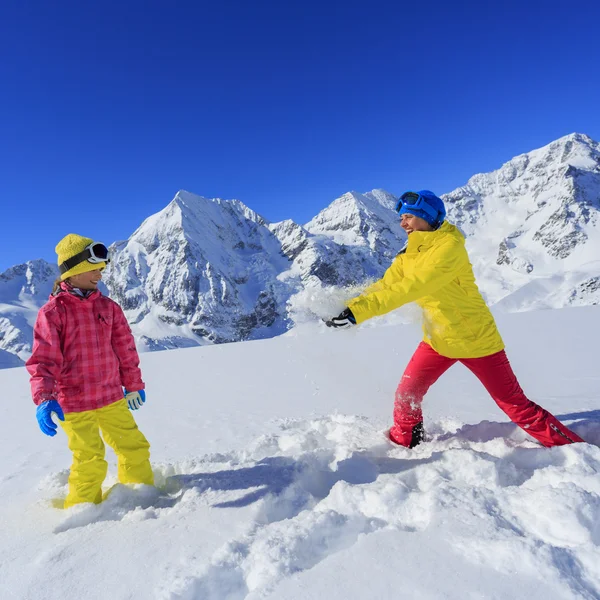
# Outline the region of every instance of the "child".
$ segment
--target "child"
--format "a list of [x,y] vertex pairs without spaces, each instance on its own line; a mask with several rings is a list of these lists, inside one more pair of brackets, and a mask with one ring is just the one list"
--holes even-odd
[[406,192],[400,199],[396,208],[401,217],[401,225],[408,235],[407,247],[396,258],[381,280],[365,290],[362,295],[350,301],[347,308],[338,316],[326,322],[327,326],[339,328],[351,326],[414,301],[424,310],[424,337],[407,366],[396,392],[394,412],[394,424],[389,433],[391,441],[411,449],[424,439],[421,403],[430,386],[457,361],[465,365],[479,379],[498,406],[518,425],[546,447],[584,441],[544,409],[527,398],[516,379],[504,350],[504,346],[493,317],[477,287],[465,246],[464,237],[456,227],[445,220],[446,211],[442,200],[426,189],[420,192]]
[[100,503],[103,499],[101,487],[107,472],[104,441],[113,448],[118,458],[118,478],[121,483],[139,483],[153,485],[154,481],[149,459],[149,443],[139,430],[128,408],[137,410],[145,401],[144,385],[139,367],[139,359],[132,334],[122,309],[114,302],[101,294],[97,287],[102,271],[109,261],[107,248],[91,239],[70,233],[56,245],[60,275],[48,302],[39,311],[34,330],[33,352],[26,365],[31,377],[32,396],[37,408],[37,419],[43,433],[54,437],[57,427],[50,415],[56,414],[66,435],[73,458],[69,479],[69,491],[64,503],[65,508],[84,502]]

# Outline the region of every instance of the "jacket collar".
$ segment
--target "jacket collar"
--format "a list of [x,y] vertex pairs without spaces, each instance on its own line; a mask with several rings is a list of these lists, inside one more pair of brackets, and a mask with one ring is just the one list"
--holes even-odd
[[448,236],[454,237],[463,241],[464,243],[464,236],[456,226],[446,221],[444,221],[440,228],[434,231],[413,231],[408,237],[407,249],[411,249],[420,246],[429,246],[439,239]]
[[82,290],[78,288],[74,288],[70,283],[64,281],[60,283],[59,290],[53,295],[75,300],[84,301],[92,300],[100,296],[101,294],[99,290]]

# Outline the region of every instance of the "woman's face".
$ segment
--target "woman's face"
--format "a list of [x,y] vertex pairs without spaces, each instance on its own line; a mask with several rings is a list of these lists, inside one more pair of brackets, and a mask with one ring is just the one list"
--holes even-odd
[[102,269],[96,269],[94,270],[75,275],[68,278],[69,283],[74,287],[84,290],[93,290],[97,289],[97,286],[102,277],[101,273]]
[[401,215],[401,226],[406,232],[408,235],[414,231],[433,231],[433,227],[429,223],[423,219],[411,214],[405,213]]

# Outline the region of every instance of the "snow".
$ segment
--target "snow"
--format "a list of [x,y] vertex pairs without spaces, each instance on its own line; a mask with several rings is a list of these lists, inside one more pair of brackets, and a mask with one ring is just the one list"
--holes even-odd
[[[469,372],[457,364],[430,390],[424,407],[429,441],[412,451],[392,446],[383,435],[390,422],[394,389],[421,335],[410,311],[400,311],[351,330],[333,331],[309,320],[279,338],[148,353],[141,357],[149,401],[135,416],[150,442],[158,488],[115,486],[103,505],[85,505],[66,510],[53,509],[52,500],[65,495],[70,457],[63,432],[49,439],[38,431],[25,368],[0,371],[0,388],[10,425],[5,422],[0,441],[0,597],[26,599],[288,599],[407,598],[440,599],[490,598],[567,599],[600,597],[600,421],[597,341],[600,337],[600,306],[497,315],[512,364],[527,394],[562,419],[591,443],[544,449],[508,421]],[[115,457],[111,455],[107,489],[116,483]],[[306,295],[303,302],[321,301]]]

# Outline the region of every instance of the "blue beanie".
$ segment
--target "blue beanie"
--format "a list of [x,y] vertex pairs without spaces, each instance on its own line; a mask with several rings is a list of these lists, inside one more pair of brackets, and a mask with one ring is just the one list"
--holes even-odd
[[437,213],[437,217],[434,217],[423,210],[410,208],[405,205],[401,206],[398,211],[398,215],[409,214],[422,218],[424,220],[435,229],[439,228],[443,222],[446,216],[446,210],[443,201],[432,192],[428,190],[422,190],[417,192],[426,202]]

